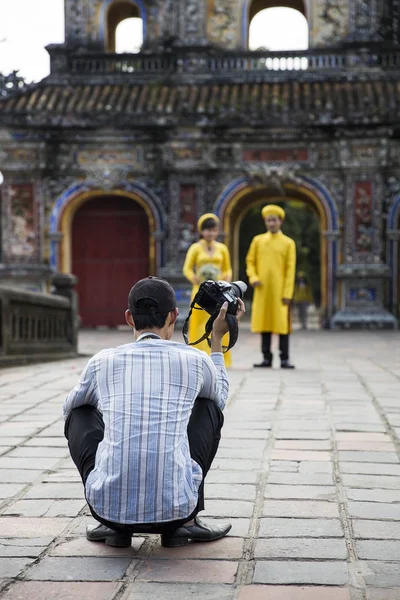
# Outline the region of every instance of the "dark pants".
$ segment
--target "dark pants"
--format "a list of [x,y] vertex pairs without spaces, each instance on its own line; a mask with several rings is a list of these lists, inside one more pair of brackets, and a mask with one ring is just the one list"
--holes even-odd
[[[273,357],[271,350],[271,339],[272,335],[270,331],[261,333],[262,341],[262,351],[264,360],[271,362]],[[280,334],[279,337],[279,345],[280,355],[281,361],[289,359],[289,334],[284,335]]]
[[[217,451],[221,436],[221,431],[224,420],[223,414],[214,402],[208,399],[198,398],[195,403],[192,411],[187,430],[191,456],[200,466],[203,472],[203,479],[199,489],[198,503],[193,513],[186,518],[167,523],[124,524],[112,523],[98,516],[90,505],[89,507],[95,519],[101,523],[115,530],[121,530],[133,533],[168,533],[194,518],[199,511],[204,510],[204,481]],[[80,474],[84,485],[95,464],[95,458],[98,445],[103,440],[104,430],[104,424],[101,413],[91,405],[85,405],[72,410],[65,424],[65,435],[67,439],[71,456]]]

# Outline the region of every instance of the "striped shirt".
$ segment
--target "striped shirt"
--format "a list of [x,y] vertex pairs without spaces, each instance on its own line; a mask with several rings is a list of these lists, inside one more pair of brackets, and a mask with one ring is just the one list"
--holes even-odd
[[145,334],[136,342],[100,352],[89,361],[76,387],[71,392],[64,403],[63,414],[66,419],[72,409],[90,403],[102,412],[105,427],[104,436],[97,449],[94,470],[90,473],[85,486],[86,499],[100,517],[116,523],[151,523],[166,522],[187,517],[193,512],[198,500],[198,488],[202,480],[202,469],[191,457],[187,434],[187,426],[196,397],[205,397],[215,401],[220,409],[224,408],[228,394],[228,382],[222,353],[212,353],[210,358],[206,353],[177,342],[145,338]]

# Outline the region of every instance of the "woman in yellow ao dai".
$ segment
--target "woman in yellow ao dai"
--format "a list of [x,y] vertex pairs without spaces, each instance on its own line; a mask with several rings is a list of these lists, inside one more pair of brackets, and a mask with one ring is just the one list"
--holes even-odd
[[[183,274],[193,285],[191,297],[192,301],[202,282],[211,279],[215,281],[220,280],[231,281],[232,273],[229,251],[226,245],[215,240],[219,234],[219,220],[217,216],[211,213],[207,213],[198,220],[198,230],[200,234],[200,240],[192,245],[187,253],[183,269]],[[207,312],[200,310],[193,310],[189,326],[189,342],[194,342],[204,334],[206,324],[210,316]],[[195,346],[195,347],[210,354],[210,349],[206,340]],[[224,356],[226,366],[232,366],[231,353],[227,352]],[[228,345],[228,335],[222,343]]]

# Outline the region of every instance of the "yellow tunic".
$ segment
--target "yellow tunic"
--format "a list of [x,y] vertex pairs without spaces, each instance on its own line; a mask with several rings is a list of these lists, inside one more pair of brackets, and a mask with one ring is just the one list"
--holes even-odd
[[289,307],[282,303],[283,298],[292,299],[294,290],[296,258],[296,248],[294,240],[286,236],[281,231],[275,234],[269,232],[255,237],[251,244],[246,259],[247,273],[250,283],[259,280],[262,285],[254,289],[251,324],[252,331],[256,333],[269,332],[280,334],[286,334],[290,333],[289,316]]
[[[188,280],[193,284],[191,299],[192,301],[200,286],[194,283],[194,279],[197,275],[201,280],[200,270],[208,265],[215,267],[219,271],[215,279],[231,281],[232,273],[229,252],[227,246],[218,242],[212,242],[213,252],[211,256],[207,250],[207,244],[203,239],[198,242],[191,245],[187,253],[183,269],[183,273]],[[206,324],[209,318],[208,312],[199,310],[193,310],[189,326],[189,341],[193,342],[200,338],[204,333]],[[195,347],[210,354],[210,349],[207,342],[203,341]],[[231,365],[231,353],[229,352],[224,355],[226,367]],[[228,343],[227,339],[224,339],[224,344]]]

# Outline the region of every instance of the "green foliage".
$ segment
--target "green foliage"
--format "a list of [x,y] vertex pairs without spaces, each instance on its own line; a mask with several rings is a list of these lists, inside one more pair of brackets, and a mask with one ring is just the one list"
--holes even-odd
[[[320,230],[318,218],[315,213],[306,203],[298,201],[285,201],[280,204],[286,212],[286,218],[282,227],[284,233],[295,240],[297,251],[297,271],[304,271],[309,278],[315,300],[318,305],[321,297],[321,287],[320,274],[321,266],[320,243]],[[245,260],[247,252],[253,237],[266,231],[264,222],[261,216],[261,209],[267,203],[264,201],[250,208],[242,222],[240,228],[239,251],[239,278],[247,282]],[[248,296],[252,294],[249,289]]]

